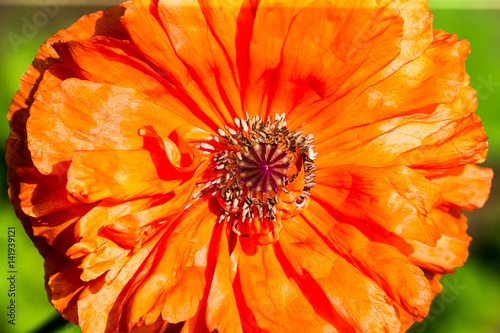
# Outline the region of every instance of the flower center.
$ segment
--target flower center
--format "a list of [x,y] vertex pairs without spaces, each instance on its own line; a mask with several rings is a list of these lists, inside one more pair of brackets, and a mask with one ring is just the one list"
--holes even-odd
[[238,163],[239,167],[235,170],[240,173],[241,178],[240,183],[246,185],[251,192],[257,191],[265,194],[270,191],[278,192],[281,186],[288,178],[285,172],[289,168],[291,164],[287,162],[287,152],[280,150],[276,144],[271,145],[262,143],[248,147],[247,152],[243,152]]
[[[240,236],[248,237],[250,233],[272,232],[271,224],[280,224],[282,212],[296,212],[307,205],[307,200],[314,185],[315,169],[314,160],[316,155],[313,151],[313,136],[303,134],[303,130],[290,132],[284,119],[285,115],[275,115],[274,122],[268,117],[266,121],[257,116],[250,118],[247,113],[247,119],[235,119],[236,130],[226,125],[224,129],[218,129],[217,147],[205,144],[200,147],[217,152],[213,155],[214,169],[218,174],[218,178],[212,181],[206,186],[217,199],[223,210],[218,221],[220,223],[224,221],[232,223],[233,231]],[[242,227],[246,222],[253,223],[253,227]],[[258,227],[259,231],[251,229]],[[246,231],[239,231],[240,227]]]

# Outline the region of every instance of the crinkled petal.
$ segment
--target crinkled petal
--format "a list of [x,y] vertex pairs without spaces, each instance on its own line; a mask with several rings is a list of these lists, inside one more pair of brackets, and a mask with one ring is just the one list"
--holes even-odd
[[123,25],[131,37],[133,43],[141,52],[144,56],[157,66],[156,71],[170,79],[184,96],[183,98],[191,101],[190,107],[196,114],[205,115],[209,118],[205,121],[211,129],[215,129],[224,125],[224,117],[222,111],[217,109],[213,102],[199,84],[195,81],[195,72],[192,72],[188,65],[183,62],[181,58],[177,53],[162,23],[160,16],[158,5],[158,1],[144,0],[134,0],[131,6],[127,8],[125,14],[121,20]]
[[168,76],[155,70],[155,66],[148,61],[130,41],[123,41],[101,36],[97,36],[81,41],[71,41],[55,44],[54,47],[58,53],[60,60],[76,72],[80,78],[94,82],[111,84],[126,88],[131,88],[147,96],[148,100],[168,109],[178,117],[191,124],[204,128],[207,128],[202,114],[193,112],[190,107],[190,101],[183,96],[169,80]]
[[471,237],[466,234],[467,224],[467,218],[456,208],[449,211],[437,209],[431,214],[431,218],[435,221],[442,231],[443,235],[438,241],[435,247],[432,247],[417,241],[409,241],[410,245],[415,249],[410,258],[417,265],[431,272],[441,274],[454,272],[454,268],[463,265],[468,256],[468,249]]
[[313,201],[309,210],[305,211],[303,216],[309,225],[301,226],[302,232],[312,235],[319,234],[330,248],[343,257],[352,265],[376,283],[398,304],[415,318],[422,318],[426,316],[430,307],[431,295],[428,284],[423,272],[402,253],[395,246],[375,241],[364,234],[354,226],[336,221],[326,210]]
[[17,173],[21,179],[21,184],[19,196],[21,208],[26,215],[34,217],[38,217],[58,211],[67,209],[78,204],[70,200],[67,195],[66,186],[67,179],[65,175],[42,175],[34,166],[17,168]]
[[76,239],[74,229],[78,220],[92,209],[94,205],[79,205],[42,216],[31,220],[34,236],[42,236],[48,244],[61,253],[65,253],[70,247],[74,245]]
[[372,168],[349,165],[336,167],[326,167],[318,170],[316,180],[318,184],[314,189],[312,198],[322,204],[337,220],[355,225],[360,223],[364,224],[368,223],[377,228],[381,228],[389,233],[393,233],[407,239],[413,239],[432,245],[441,237],[441,233],[429,216],[432,210],[441,203],[440,187],[411,169],[403,166],[386,168]]
[[318,314],[324,318],[340,332],[363,332],[370,331],[399,332],[399,322],[395,311],[385,292],[373,281],[362,272],[336,253],[310,229],[302,216],[299,215],[288,221],[287,227],[283,231],[279,244],[286,259],[280,258],[282,265],[289,265],[286,269],[287,274],[293,276],[290,271],[296,271],[295,277],[302,291],[306,295]]
[[490,191],[493,174],[493,170],[486,168],[482,168],[471,164],[450,169],[438,177],[433,179],[434,182],[440,185],[443,199],[448,205],[462,208],[470,211],[476,209],[483,207],[489,195]]
[[61,168],[60,162],[71,160],[72,153],[77,150],[138,149],[143,148],[144,140],[138,133],[140,128],[154,124],[162,137],[166,137],[178,126],[186,122],[169,111],[150,102],[141,94],[131,89],[75,79],[67,79],[57,88],[38,96],[30,111],[30,118],[27,123],[28,139],[28,146],[31,152],[34,163],[42,174],[57,173]]
[[79,263],[73,263],[54,251],[46,255],[44,266],[47,276],[47,290],[49,299],[56,310],[60,312],[63,317],[73,323],[77,324],[79,323],[77,306],[77,301],[80,294],[84,287],[83,283],[79,278],[80,269],[77,267]]
[[337,163],[376,167],[403,165],[409,166],[426,175],[438,175],[450,168],[471,163],[480,163],[484,161],[487,153],[487,137],[479,117],[473,113],[464,118],[434,121],[430,121],[425,117],[408,118],[400,117],[390,119],[351,129],[336,137],[328,142],[319,142],[318,151],[329,151],[328,153],[320,154],[315,162],[319,169]]
[[402,32],[403,21],[392,1],[380,1],[376,4],[372,1],[362,1],[357,4],[331,4],[326,1],[315,1],[298,13],[291,24],[283,48],[280,65],[277,70],[274,84],[270,89],[270,112],[286,110],[294,127],[315,115],[321,108],[345,95],[394,60],[400,52],[400,43]]
[[204,273],[207,265],[207,255],[209,243],[217,217],[214,212],[216,203],[212,200],[200,199],[187,209],[169,229],[164,238],[157,243],[159,248],[152,267],[144,281],[135,289],[128,303],[126,314],[129,328],[138,323],[149,323],[154,322],[160,317],[169,322],[176,323],[187,320],[195,315],[203,295],[206,282]]
[[452,102],[447,104],[442,104],[437,107],[435,111],[428,119],[431,121],[451,119],[458,119],[466,117],[475,112],[477,108],[477,93],[474,89],[469,86],[470,82],[470,76],[467,74],[465,74],[464,79],[461,84],[460,91]]
[[133,200],[125,201],[121,203],[102,201],[78,220],[75,226],[75,237],[78,241],[68,250],[67,255],[73,258],[85,256],[104,244],[109,238],[124,247],[138,247],[148,239],[149,235],[153,230],[167,228],[185,208],[191,196],[198,175],[204,170],[203,166],[189,179],[166,195],[157,197],[149,197]]
[[123,320],[121,315],[125,300],[130,294],[129,286],[131,282],[141,278],[141,271],[147,271],[148,267],[151,263],[147,261],[157,243],[161,234],[157,234],[151,241],[145,244],[137,251],[133,253],[116,278],[109,284],[105,284],[105,277],[103,276],[85,285],[85,286],[78,298],[78,314],[79,324],[84,332],[114,332],[119,331],[120,322]]
[[[305,128],[321,141],[325,141],[350,129],[367,125],[394,117],[419,114],[430,114],[435,111],[438,105],[452,102],[459,91],[465,75],[465,60],[470,51],[469,43],[464,40],[456,40],[456,36],[441,42],[437,42],[416,59],[408,63],[382,81],[367,88],[360,95],[349,94],[326,106],[318,113],[302,113],[295,118],[293,124],[298,125],[306,122]],[[329,124],[328,131],[323,131],[325,123]]]
[[235,66],[236,58],[231,56],[236,56],[235,52],[228,53],[214,31],[215,21],[207,19],[215,13],[210,11],[211,8],[224,8],[224,12],[233,17],[229,18],[227,14],[219,19],[225,18],[229,29],[223,33],[229,33],[235,25],[235,21],[239,8],[236,6],[237,2],[230,5],[220,1],[216,7],[210,7],[207,3],[199,2],[195,0],[184,0],[175,2],[158,0],[158,12],[168,36],[177,55],[189,70],[195,80],[206,95],[210,97],[211,102],[218,111],[226,123],[230,123],[235,116],[243,116],[241,105],[239,81],[237,68]]
[[275,72],[280,63],[283,44],[291,23],[297,13],[302,9],[315,0],[303,0],[291,2],[287,0],[263,0],[258,2],[258,7],[255,11],[255,18],[253,22],[251,38],[248,50],[242,49],[249,53],[248,60],[248,83],[244,88],[244,110],[254,114],[266,115],[268,97],[268,93],[273,83]]
[[216,330],[221,333],[242,333],[243,329],[236,301],[236,297],[232,286],[236,272],[236,268],[232,261],[232,255],[229,251],[228,235],[223,234],[220,239],[220,243],[215,269],[209,291],[207,299],[206,319],[207,327],[210,332]]
[[[258,327],[265,331],[274,332],[321,332],[322,322],[301,292],[297,281],[291,280],[277,259],[275,252],[271,246],[260,246],[256,248],[256,253],[251,255],[241,254],[238,265],[238,277],[234,283],[239,283],[244,299],[254,316]],[[244,321],[246,316],[240,313]]]
[[[48,40],[41,46],[35,59],[21,79],[19,91],[14,96],[7,116],[12,130],[6,144],[6,158],[8,169],[9,195],[18,216],[28,226],[27,218],[20,209],[18,196],[20,189],[20,179],[16,172],[17,167],[32,166],[31,156],[26,145],[26,124],[29,114],[28,110],[33,102],[37,91],[42,89],[43,76],[49,66],[55,74],[51,77],[65,78],[74,75],[66,70],[61,74],[58,64],[54,64],[58,56],[51,46],[55,43],[61,41],[85,39],[95,35],[101,35],[105,34],[118,39],[126,39],[127,35],[125,31],[117,22],[127,6],[127,2],[118,6],[94,13],[83,17],[67,29],[62,30]],[[36,241],[37,246],[41,249],[42,243]]]
[[94,202],[105,199],[115,201],[121,201],[169,193],[183,182],[183,176],[170,170],[166,172],[162,168],[167,169],[169,165],[162,165],[153,159],[150,152],[146,150],[97,150],[95,151],[79,151],[74,153],[68,172],[68,182],[67,186],[68,192],[78,200],[84,202]]

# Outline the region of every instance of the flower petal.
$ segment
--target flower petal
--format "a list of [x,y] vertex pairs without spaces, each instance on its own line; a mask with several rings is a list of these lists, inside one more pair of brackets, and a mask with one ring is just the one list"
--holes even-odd
[[[85,214],[81,216],[76,222],[73,235],[75,243],[65,254],[72,259],[83,257],[94,251],[106,242],[111,238],[119,243],[120,237],[108,232],[104,233],[104,228],[110,228],[121,218],[149,209],[159,201],[152,198],[142,198],[144,199],[131,200],[118,204],[114,203],[110,205],[105,202],[100,202]],[[126,229],[128,232],[127,240],[138,237],[138,234],[142,237],[142,233],[136,230],[137,228],[144,233],[144,225],[138,225],[135,229],[130,227]],[[130,242],[124,241],[125,245]],[[142,240],[140,237],[137,242]]]
[[392,1],[362,1],[355,4],[344,3],[335,5],[321,0],[312,3],[298,13],[291,24],[283,48],[281,61],[276,74],[276,80],[271,90],[269,111],[278,110],[287,110],[292,126],[296,127],[315,115],[322,108],[348,93],[394,60],[400,52],[400,42],[402,33],[403,21]]
[[443,200],[450,205],[471,211],[471,210],[483,207],[489,195],[490,191],[493,174],[493,170],[468,164],[464,166],[450,169],[439,177],[432,180],[441,186],[442,190]]
[[301,233],[315,235],[315,232],[319,234],[330,248],[340,255],[358,270],[371,279],[381,288],[398,304],[403,307],[405,311],[411,314],[415,318],[424,318],[428,312],[431,300],[431,295],[427,281],[422,271],[395,247],[388,244],[381,243],[373,240],[351,225],[337,222],[324,208],[318,206],[317,202],[311,202],[311,208],[302,214],[309,225],[292,226],[294,229],[301,228]]
[[208,331],[212,332],[216,330],[221,333],[243,333],[242,325],[234,292],[232,285],[234,281],[236,267],[232,261],[234,254],[230,254],[229,249],[228,238],[224,233],[220,240],[220,244],[215,269],[209,291],[207,300],[206,319]]
[[51,245],[55,249],[61,253],[65,253],[75,243],[75,235],[74,231],[76,223],[79,219],[90,211],[93,207],[93,205],[79,205],[39,217],[32,220],[33,236],[41,236],[45,238],[47,243]]
[[[225,35],[235,28],[239,1],[231,4],[218,1],[216,7],[211,7],[208,1],[204,3],[193,0],[179,0],[175,2],[158,0],[158,12],[168,36],[177,55],[187,67],[200,87],[211,100],[214,105],[227,123],[231,123],[235,116],[242,117],[239,81],[237,73],[235,51],[230,53],[225,49],[218,36],[214,34],[218,19],[226,19],[218,23],[227,26],[228,31],[224,31]],[[213,17],[215,8],[220,8],[219,13],[225,13],[217,17]]]
[[78,258],[87,255],[107,242],[109,238],[123,247],[138,247],[144,242],[148,240],[154,230],[168,228],[185,208],[190,198],[198,176],[205,169],[201,167],[194,175],[167,195],[126,201],[119,203],[102,201],[80,219],[75,226],[75,236],[78,241],[68,250],[67,255],[72,258]]
[[34,217],[38,217],[78,205],[67,197],[67,192],[65,188],[67,179],[65,175],[42,175],[34,166],[18,168],[17,171],[21,179],[21,183],[19,196],[21,208],[25,214]]
[[266,112],[268,92],[271,87],[276,70],[280,62],[283,45],[291,23],[296,14],[315,0],[301,0],[291,2],[287,0],[262,0],[258,2],[258,10],[255,8],[255,15],[249,48],[248,65],[248,85],[244,87],[244,109],[253,115],[258,115],[265,116]]
[[[162,75],[154,70],[154,66],[150,63],[130,41],[123,41],[101,36],[97,36],[83,41],[73,41],[55,44],[54,47],[57,51],[61,61],[69,66],[83,79],[98,83],[114,84],[126,88],[131,88],[148,96],[148,100],[153,102],[170,110],[178,117],[189,123],[207,129],[206,123],[211,123],[209,119],[199,112],[193,112],[189,106],[190,101],[183,98],[175,86],[170,82],[167,75]],[[101,70],[106,67],[106,71]]]
[[[298,274],[297,278],[302,292],[309,296],[309,302],[315,307],[315,311],[326,319],[340,332],[363,332],[371,330],[375,332],[399,332],[399,321],[392,305],[384,291],[365,275],[365,271],[360,271],[346,260],[335,253],[320,239],[312,229],[307,226],[307,221],[299,215],[289,220],[284,229],[279,244],[290,265],[287,272],[292,269]],[[285,262],[281,258],[282,265]],[[352,302],[353,298],[357,302]]]
[[105,226],[106,230],[115,241],[125,246],[139,246],[152,228],[167,228],[174,220],[185,208],[191,198],[195,184],[199,174],[203,171],[203,166],[188,180],[176,188],[169,194],[158,200],[153,200],[147,205],[119,216]]
[[[255,317],[256,322],[259,328],[265,331],[274,332],[321,332],[322,322],[313,309],[302,294],[297,283],[288,277],[278,261],[275,252],[271,246],[257,246],[255,254],[249,255],[242,253],[239,258],[238,273],[235,283],[235,288],[240,288],[246,303]],[[243,321],[247,317],[240,312]]]
[[[305,129],[312,133],[323,134],[314,136],[320,141],[325,141],[342,133],[349,129],[363,126],[394,117],[419,114],[430,114],[435,111],[438,105],[452,102],[459,91],[465,75],[465,60],[470,51],[469,43],[464,40],[456,40],[456,36],[442,41],[437,41],[425,52],[421,56],[402,67],[397,71],[382,81],[367,88],[360,94],[356,92],[347,95],[324,107],[318,114],[314,114],[303,112],[295,118],[293,124],[297,126],[306,122]],[[325,123],[329,124],[329,131],[322,131]]]
[[129,295],[130,291],[129,286],[131,282],[141,278],[140,274],[141,270],[147,270],[147,259],[151,254],[161,235],[159,233],[137,251],[133,253],[126,264],[112,283],[106,285],[104,276],[103,276],[87,284],[78,298],[78,312],[79,324],[84,332],[104,332],[106,333],[119,331],[120,323],[124,321],[121,312],[125,300]]
[[[68,73],[61,74],[60,66],[54,63],[57,59],[57,55],[52,46],[55,42],[70,40],[78,40],[95,35],[107,34],[116,38],[126,39],[126,33],[118,23],[118,18],[122,15],[127,4],[126,3],[83,17],[67,29],[62,30],[48,40],[41,46],[35,59],[21,79],[19,91],[14,96],[7,116],[12,130],[6,144],[6,159],[8,167],[8,178],[10,198],[20,219],[27,223],[26,218],[20,208],[18,201],[20,179],[16,171],[18,167],[32,166],[31,156],[25,143],[27,139],[26,128],[26,122],[29,116],[29,109],[34,100],[34,96],[46,80],[42,78],[50,65],[52,69],[51,77],[66,78]],[[52,74],[58,72],[59,74]]]
[[465,74],[464,79],[461,84],[460,91],[456,96],[453,101],[447,104],[442,104],[438,106],[433,114],[429,117],[429,121],[442,120],[453,119],[457,119],[464,118],[475,112],[477,108],[477,100],[476,96],[477,94],[475,90],[469,86],[470,82],[470,76],[467,74]]
[[208,246],[217,217],[213,210],[218,208],[215,201],[201,198],[189,208],[185,210],[172,227],[165,233],[165,237],[157,244],[159,248],[153,265],[147,276],[134,291],[133,295],[129,301],[127,313],[129,327],[134,324],[143,322],[147,324],[156,321],[161,314],[162,318],[169,322],[176,323],[187,320],[195,315],[203,295],[206,281],[204,274],[207,263],[207,256]]
[[396,3],[401,16],[404,20],[403,29],[403,34],[401,42],[401,53],[388,65],[375,75],[361,84],[363,90],[393,73],[404,65],[420,56],[430,45],[433,40],[432,16],[427,5],[427,0],[397,0]]
[[479,117],[474,114],[470,114],[464,118],[430,121],[425,117],[402,117],[394,118],[359,127],[346,131],[328,142],[319,142],[317,151],[329,151],[328,153],[320,154],[315,162],[319,169],[333,164],[338,160],[343,164],[353,164],[363,166],[379,167],[401,165],[407,165],[425,175],[438,175],[450,168],[471,163],[480,163],[484,161],[487,151],[487,138]]
[[121,270],[130,258],[131,251],[130,249],[126,249],[111,241],[106,241],[95,250],[91,252],[83,258],[81,263],[79,266],[82,270],[80,277],[81,280],[87,282],[96,279],[106,272],[111,271],[106,276],[105,282],[108,284],[116,278],[116,273],[120,272]]
[[[182,328],[179,333],[210,333],[210,332],[207,328],[207,327],[203,310],[204,310],[204,306],[200,303],[200,308],[198,309],[197,314],[193,317],[189,319],[184,322]],[[177,324],[180,325],[181,323]]]
[[143,95],[131,89],[124,88],[74,79],[67,79],[57,88],[38,96],[30,111],[30,118],[27,123],[28,139],[28,144],[35,166],[44,174],[62,172],[60,162],[71,160],[72,152],[78,150],[131,149],[142,149],[144,142],[138,132],[140,128],[154,124],[160,131],[160,135],[165,138],[179,125],[186,122],[171,112],[146,100]]
[[376,228],[380,227],[405,239],[414,239],[433,246],[442,234],[429,216],[430,212],[441,202],[440,187],[411,169],[403,166],[384,168],[357,167],[351,165],[318,169],[316,180],[318,184],[314,190],[312,198],[323,205],[338,220],[350,224],[368,223]]
[[154,160],[149,151],[145,150],[100,150],[98,151],[78,151],[74,153],[68,173],[68,182],[67,186],[68,192],[80,201],[89,203],[105,199],[115,201],[121,201],[169,193],[183,182],[183,177],[167,164],[161,164]]
[[222,111],[215,108],[213,102],[207,95],[203,88],[199,86],[195,79],[194,75],[177,54],[175,49],[170,40],[160,17],[157,1],[147,0],[134,0],[132,5],[128,7],[122,20],[122,23],[129,33],[134,44],[141,52],[148,59],[157,66],[156,70],[164,75],[168,76],[178,88],[180,93],[184,94],[184,98],[193,100],[192,108],[198,108],[197,112],[208,115],[212,123],[210,127],[215,128],[223,127],[224,123],[224,119]]
[[60,254],[53,250],[52,250],[45,254],[45,261],[44,266],[46,270],[47,277],[46,284],[49,300],[57,311],[59,311],[64,318],[69,321],[76,324],[78,323],[77,301],[84,286],[82,282],[79,278],[79,274],[80,270],[77,267],[77,263],[74,263],[65,258]]
[[417,241],[409,241],[410,245],[414,248],[414,253],[409,257],[413,262],[419,266],[431,272],[443,274],[446,273],[453,273],[455,268],[463,265],[468,256],[468,248],[471,238],[466,234],[467,224],[467,220],[459,210],[458,207],[450,211],[445,211],[438,209],[432,212],[431,217],[442,230],[443,235],[438,241],[435,247],[428,246]]
[[9,109],[8,119],[10,120],[15,113],[23,109],[27,109],[33,101],[32,97],[34,92],[38,89],[39,79],[48,67],[53,65],[58,56],[52,46],[54,43],[72,40],[81,40],[98,35],[105,35],[119,39],[125,39],[128,37],[125,31],[121,25],[117,24],[119,19],[123,14],[125,9],[129,4],[123,3],[115,7],[111,7],[104,11],[100,11],[83,17],[68,28],[60,31],[49,39],[41,46],[35,59],[21,79],[21,88],[14,97]]

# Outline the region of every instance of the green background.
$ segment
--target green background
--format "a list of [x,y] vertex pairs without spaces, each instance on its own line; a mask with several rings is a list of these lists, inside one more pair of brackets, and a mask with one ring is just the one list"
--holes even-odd
[[[410,331],[414,333],[428,332],[485,333],[500,332],[500,188],[495,178],[489,200],[483,209],[469,214],[469,232],[474,239],[470,248],[470,256],[464,267],[458,268],[456,274],[445,276],[442,280],[445,290],[433,303],[429,316],[424,322],[414,325]],[[48,302],[44,289],[42,260],[26,235],[14,214],[7,197],[6,168],[2,159],[0,169],[0,332],[81,332],[77,326],[55,320],[59,315]],[[471,84],[478,92],[479,107],[477,113],[482,119],[488,135],[490,148],[487,162],[482,165],[491,167],[500,175],[500,119],[499,115],[500,99],[500,10],[433,9],[450,1],[429,1],[434,17],[434,28],[456,33],[461,38],[467,39],[471,44],[472,52],[467,61],[467,70],[471,77]],[[33,59],[39,46],[59,29],[66,28],[83,15],[107,7],[57,7],[57,11],[45,23],[39,13],[43,9],[38,5],[20,7],[2,6],[0,1],[0,108],[6,114],[12,97],[19,87],[19,79]],[[7,256],[6,233],[8,226],[14,226],[16,230],[17,300],[17,317],[15,326],[7,324],[6,308],[7,304]],[[4,156],[4,144],[9,132],[7,122],[4,116],[0,118],[0,154]],[[23,26],[26,21],[36,23],[36,31],[23,35]],[[14,34],[23,38],[18,44],[12,43]]]

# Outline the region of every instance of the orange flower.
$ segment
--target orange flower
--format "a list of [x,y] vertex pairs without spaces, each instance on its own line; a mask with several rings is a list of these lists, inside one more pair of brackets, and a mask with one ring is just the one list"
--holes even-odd
[[81,326],[84,332],[161,332],[167,330],[187,332],[401,332],[427,315],[432,298],[440,291],[439,278],[465,262],[470,239],[462,211],[481,207],[488,197],[492,171],[474,165],[485,160],[488,140],[475,110],[476,100],[463,64],[469,51],[468,43],[442,31],[433,31],[425,0],[364,1],[160,1],[137,0],[84,17],[46,42],[23,78],[8,115],[12,129],[7,145],[11,202],[46,262],[47,289],[53,306],[67,319]]

